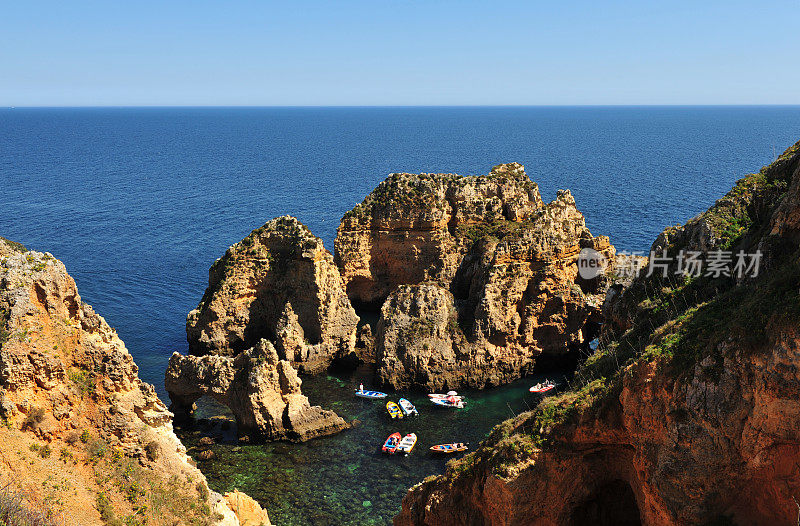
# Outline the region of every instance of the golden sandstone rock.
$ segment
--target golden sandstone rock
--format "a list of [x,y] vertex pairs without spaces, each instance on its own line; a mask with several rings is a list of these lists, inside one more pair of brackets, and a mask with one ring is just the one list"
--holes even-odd
[[538,408],[500,424],[475,452],[449,465],[445,475],[428,479],[411,489],[403,501],[402,511],[394,520],[395,526],[480,524],[605,525],[797,524],[800,483],[800,242],[796,225],[800,203],[800,142],[769,166],[738,181],[735,187],[706,212],[679,227],[667,229],[653,245],[674,255],[681,250],[725,250],[764,254],[758,275],[684,278],[672,264],[666,277],[644,273],[626,287],[609,295],[606,311],[615,313],[604,328],[599,349],[577,372],[572,389],[544,400]]
[[0,488],[14,500],[35,513],[49,514],[56,520],[67,517],[70,523],[95,524],[134,513],[133,503],[145,506],[140,518],[234,526],[240,523],[218,494],[209,491],[204,475],[194,467],[173,431],[171,415],[152,387],[138,379],[138,368],[117,334],[82,298],[63,264],[49,254],[32,251],[0,238],[0,416],[4,425],[0,426]]
[[596,335],[605,275],[591,280],[580,280],[576,263],[582,249],[596,249],[607,261],[613,261],[616,252],[606,236],[592,237],[569,191],[560,191],[555,200],[546,205],[521,165],[514,163],[494,167],[488,176],[466,177],[450,174],[393,174],[383,182],[359,205],[345,215],[337,233],[335,255],[349,296],[354,303],[381,306],[381,316],[376,333],[377,377],[380,383],[397,388],[441,389],[468,386],[478,388],[506,383],[531,372],[539,355],[563,356],[582,348]]

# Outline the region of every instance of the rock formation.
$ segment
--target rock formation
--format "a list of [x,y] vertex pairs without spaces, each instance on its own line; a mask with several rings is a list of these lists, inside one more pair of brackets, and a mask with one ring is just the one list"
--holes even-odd
[[671,256],[699,250],[705,263],[712,261],[716,250],[763,255],[759,274],[683,276],[675,259],[664,276],[659,269],[649,276],[645,272],[624,289],[614,289],[605,307],[616,314],[602,335],[600,347],[577,372],[574,389],[546,399],[535,409],[497,426],[477,451],[449,464],[445,475],[430,478],[410,490],[394,525],[519,524],[565,525],[592,524],[700,525],[705,524],[797,524],[800,483],[800,250],[796,218],[800,216],[800,142],[768,167],[739,181],[734,189],[706,212],[682,226],[667,229],[653,245]]
[[187,317],[187,335],[191,355],[217,354],[231,356],[252,347],[264,337],[273,342],[281,358],[288,360],[302,372],[318,372],[329,366],[333,360],[353,353],[358,319],[345,293],[341,278],[330,254],[319,239],[293,217],[285,216],[271,220],[234,245],[209,270],[209,285],[200,304]]
[[267,514],[256,501],[247,495],[237,490],[225,494],[224,497],[230,507],[236,514],[239,519],[241,526],[272,526]]
[[299,441],[337,432],[348,426],[336,413],[311,406],[301,391],[296,369],[311,374],[326,369],[335,360],[356,360],[356,330],[359,319],[345,294],[340,275],[331,255],[308,229],[293,217],[285,216],[271,220],[229,249],[209,270],[209,286],[199,305],[187,317],[187,336],[192,357],[176,353],[171,357],[165,383],[176,412],[189,413],[198,397],[208,395],[228,406],[235,415],[240,435],[252,433],[261,438]]
[[4,425],[0,427],[0,485],[4,492],[15,491],[15,505],[45,507],[51,519],[68,518],[70,523],[91,524],[135,519],[235,525],[240,522],[220,495],[209,491],[205,478],[193,465],[174,433],[170,414],[151,386],[138,379],[138,368],[114,330],[83,301],[63,264],[49,254],[34,252],[0,238],[0,416]]
[[338,229],[335,245],[335,256],[350,298],[358,302],[379,305],[399,285],[435,281],[446,284],[453,280],[463,256],[481,227],[501,229],[509,222],[523,222],[534,216],[543,206],[537,185],[529,180],[521,165],[514,163],[494,167],[489,175],[478,177],[464,177],[453,174],[392,174],[358,205],[344,216]]
[[240,434],[255,434],[265,439],[302,441],[318,436],[337,432],[347,427],[346,422],[332,411],[326,411],[317,406],[312,407],[300,391],[301,382],[296,371],[288,360],[280,360],[272,342],[262,339],[257,345],[232,357],[215,355],[197,356],[183,356],[175,352],[170,360],[165,383],[175,410],[184,413],[190,411],[195,401],[203,395],[208,395],[231,409],[235,417]]
[[[508,382],[531,371],[539,354],[562,355],[579,346],[586,346],[597,332],[605,275],[588,280],[579,278],[577,262],[582,249],[593,249],[612,262],[616,252],[606,236],[592,237],[569,191],[560,191],[554,201],[544,205],[536,184],[530,181],[520,164],[496,165],[487,176],[465,177],[448,174],[393,174],[359,205],[345,215],[338,231],[334,252],[350,299],[359,304],[383,304],[376,334],[378,380],[395,388],[419,387],[429,389],[488,386]],[[436,304],[423,305],[429,299]]]

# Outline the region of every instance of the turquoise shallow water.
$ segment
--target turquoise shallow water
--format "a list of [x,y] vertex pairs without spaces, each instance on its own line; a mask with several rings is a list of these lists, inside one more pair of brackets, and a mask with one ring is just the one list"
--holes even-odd
[[[370,372],[364,367],[353,374],[305,378],[303,388],[313,404],[321,404],[336,411],[349,421],[356,421],[355,427],[336,435],[299,444],[272,443],[268,444],[237,445],[232,428],[224,432],[220,425],[181,426],[177,431],[191,449],[202,436],[213,436],[222,442],[212,447],[217,459],[198,463],[214,490],[227,491],[236,488],[244,491],[266,506],[273,521],[279,525],[386,525],[399,512],[401,500],[408,488],[429,475],[443,472],[447,460],[464,454],[445,456],[432,454],[428,449],[433,444],[462,441],[476,447],[496,423],[535,406],[540,396],[529,393],[528,388],[543,377],[534,376],[506,386],[481,392],[463,391],[467,398],[466,407],[460,411],[432,406],[424,393],[394,393],[385,401],[362,400],[353,396],[353,388],[363,379],[367,387]],[[385,456],[379,449],[388,435],[396,431],[402,434],[413,432],[419,437],[415,448],[409,456]],[[385,402],[407,397],[419,408],[420,416],[392,421],[386,412]],[[208,404],[198,410],[197,417],[210,417],[220,413],[217,406]]]

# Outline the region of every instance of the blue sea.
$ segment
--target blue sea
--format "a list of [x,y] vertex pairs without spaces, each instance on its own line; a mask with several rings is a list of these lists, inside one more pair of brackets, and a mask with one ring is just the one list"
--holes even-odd
[[[664,226],[681,223],[707,208],[740,177],[767,164],[800,137],[800,107],[389,107],[385,108],[164,108],[0,109],[0,235],[51,254],[65,262],[82,295],[119,332],[140,367],[140,374],[164,396],[163,371],[172,351],[186,351],[185,317],[203,295],[210,266],[228,247],[274,216],[291,213],[309,226],[331,251],[339,219],[391,172],[425,172],[486,173],[495,163],[522,162],[548,202],[559,189],[570,188],[593,234],[607,234],[619,250],[645,251]],[[369,432],[369,420],[381,417],[344,396],[350,389],[340,377],[307,379],[308,392],[315,404],[334,399],[342,415],[367,421],[354,431],[301,446],[272,445],[220,450],[218,467],[204,469],[218,490],[235,486],[255,493],[279,524],[338,523],[344,513],[357,524],[385,524],[396,510],[406,487],[443,467],[443,461],[418,458],[388,470],[361,441],[381,439],[386,423]],[[461,420],[477,440],[496,422],[534,401],[523,400],[524,384],[474,397],[484,407]],[[329,460],[332,449],[349,452],[348,464]],[[316,518],[305,520],[297,508],[305,505]],[[285,497],[301,490],[295,500]]]

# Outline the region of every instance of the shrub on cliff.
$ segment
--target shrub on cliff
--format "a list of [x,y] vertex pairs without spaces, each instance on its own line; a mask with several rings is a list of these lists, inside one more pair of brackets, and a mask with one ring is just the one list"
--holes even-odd
[[54,526],[56,523],[53,518],[51,511],[41,507],[36,507],[19,492],[12,491],[9,486],[0,487],[0,525],[5,526]]

